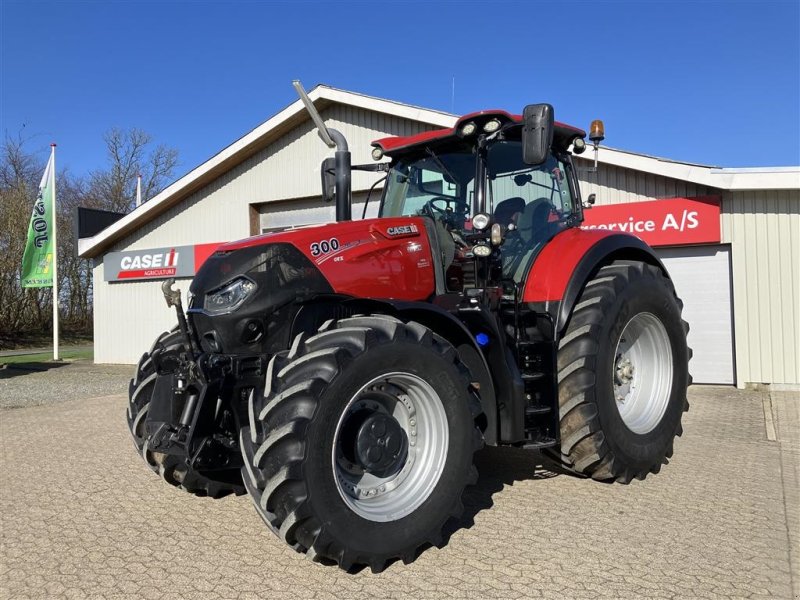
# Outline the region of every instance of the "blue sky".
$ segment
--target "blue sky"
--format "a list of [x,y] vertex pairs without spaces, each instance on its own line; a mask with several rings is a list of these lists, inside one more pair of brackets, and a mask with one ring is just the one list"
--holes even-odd
[[[141,127],[180,152],[179,174],[194,167],[296,99],[290,80],[300,78],[308,89],[319,83],[457,113],[493,107],[519,111],[526,103],[546,101],[554,105],[557,119],[586,128],[593,118],[604,118],[608,145],[672,159],[730,167],[800,165],[800,1],[648,2],[366,2],[344,3],[282,2],[48,2],[0,0],[0,132],[13,136],[22,133],[31,148],[46,157],[49,142],[58,141],[60,165],[79,175],[104,164],[103,132],[112,127]],[[450,96],[455,76],[455,102]]]

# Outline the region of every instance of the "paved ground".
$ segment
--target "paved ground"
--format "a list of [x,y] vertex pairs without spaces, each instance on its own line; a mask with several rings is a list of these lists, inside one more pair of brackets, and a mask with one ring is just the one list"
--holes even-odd
[[245,497],[215,501],[195,498],[165,485],[147,469],[133,451],[124,420],[125,396],[78,399],[53,405],[0,411],[0,440],[3,480],[0,489],[0,597],[29,597],[378,598],[397,597],[420,598],[798,598],[798,568],[800,429],[800,394],[741,392],[728,388],[694,387],[689,395],[692,405],[673,462],[657,476],[626,486],[600,484],[542,471],[534,454],[508,449],[485,449],[478,458],[482,477],[468,499],[468,517],[443,549],[429,549],[412,565],[396,563],[377,576],[366,570],[353,575],[309,562],[271,536]]

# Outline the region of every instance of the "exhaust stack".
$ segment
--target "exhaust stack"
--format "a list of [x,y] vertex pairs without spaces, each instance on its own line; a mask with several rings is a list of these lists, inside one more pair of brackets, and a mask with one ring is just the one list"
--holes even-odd
[[[337,130],[327,128],[319,113],[311,100],[308,96],[299,80],[294,80],[293,85],[317,128],[319,136],[328,147],[336,149],[333,162],[335,198],[336,202],[336,221],[351,221],[351,157],[345,137]],[[331,166],[329,158],[322,162],[323,198],[327,201],[331,201],[330,186],[326,184],[328,180]]]

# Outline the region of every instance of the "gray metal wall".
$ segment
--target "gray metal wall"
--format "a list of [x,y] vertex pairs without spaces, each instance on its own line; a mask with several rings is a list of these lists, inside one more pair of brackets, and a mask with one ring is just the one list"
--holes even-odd
[[[734,333],[737,383],[741,385],[752,382],[800,384],[800,191],[722,193],[718,190],[634,170],[601,165],[597,174],[584,171],[592,163],[586,159],[578,159],[583,198],[596,192],[598,205],[714,194],[723,195],[722,213],[723,243],[731,243],[734,298]],[[298,215],[316,203],[310,199],[319,195],[319,163],[328,153],[309,123],[305,123],[115,246],[112,251],[222,241],[245,237],[249,232],[249,205],[305,197]],[[94,268],[95,326],[95,358],[97,362],[132,363],[148,348],[154,336],[173,325],[175,316],[165,307],[157,282],[110,284],[103,281],[103,268],[101,263]],[[429,128],[422,124],[337,105],[322,113],[329,124],[344,131],[351,143],[355,162],[371,162],[369,142],[385,135],[408,135]],[[366,189],[375,175],[356,174],[354,189]],[[189,280],[179,282],[185,293]],[[262,210],[262,219],[274,211]]]
[[800,384],[800,190],[781,190],[783,191],[736,192],[724,194],[722,222],[723,242],[731,243],[734,299],[734,320],[737,380],[739,386],[750,383]]
[[[290,199],[318,196],[320,192],[319,166],[323,158],[332,154],[320,140],[309,120],[166,212],[108,250],[115,251],[150,248],[186,244],[197,244],[235,240],[249,235],[249,205]],[[102,260],[98,258],[94,271],[94,323],[95,361],[99,363],[134,363],[150,346],[155,336],[175,324],[174,312],[167,309],[160,291],[160,281],[111,284],[104,282]],[[321,113],[327,124],[344,132],[350,145],[353,163],[372,163],[370,142],[378,138],[394,135],[410,135],[433,128],[426,124],[341,105],[333,105]],[[354,173],[353,190],[368,188],[375,179],[375,174]],[[177,284],[185,294],[190,280],[186,279]]]
[[[596,194],[596,205],[625,203],[668,198],[701,196],[719,193],[719,190],[657,175],[609,165],[600,164],[595,173],[588,171],[593,163],[587,158],[576,158],[576,163],[582,196],[584,200],[592,193]],[[592,153],[588,149],[587,154]]]

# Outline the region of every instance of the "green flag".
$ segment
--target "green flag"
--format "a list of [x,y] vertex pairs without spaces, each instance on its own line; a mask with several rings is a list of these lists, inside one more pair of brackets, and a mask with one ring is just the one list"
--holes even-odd
[[23,257],[21,283],[22,287],[37,288],[53,286],[54,255],[56,250],[54,244],[54,221],[55,217],[53,213],[55,185],[54,160],[54,154],[52,153],[43,175],[29,225],[27,241]]

